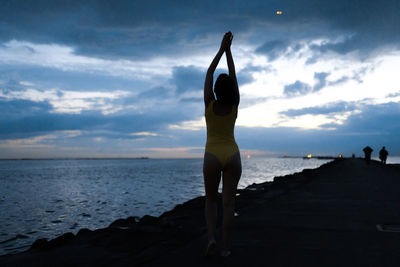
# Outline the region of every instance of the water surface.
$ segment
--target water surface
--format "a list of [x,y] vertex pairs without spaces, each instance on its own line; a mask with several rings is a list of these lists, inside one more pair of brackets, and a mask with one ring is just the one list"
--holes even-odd
[[[202,159],[106,159],[102,160],[0,160],[0,254],[11,253],[27,249],[32,242],[38,238],[53,238],[66,232],[76,233],[81,228],[95,229],[105,227],[117,219],[132,216],[140,217],[147,214],[157,216],[179,204],[198,196],[204,195],[204,189],[202,171]],[[273,177],[298,172],[305,168],[315,168],[328,161],[320,160],[286,159],[279,158],[254,158],[243,160],[243,174],[238,188],[244,188],[253,183],[272,181]]]

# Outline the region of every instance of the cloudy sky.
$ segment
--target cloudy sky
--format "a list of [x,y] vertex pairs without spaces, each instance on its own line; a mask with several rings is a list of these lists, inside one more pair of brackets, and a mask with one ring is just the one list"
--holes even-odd
[[[234,35],[232,50],[236,66],[241,96],[235,135],[242,153],[256,155],[302,155],[310,153],[323,155],[352,154],[360,155],[363,147],[370,144],[377,152],[384,144],[392,155],[400,155],[400,2],[396,0],[375,1],[369,0],[346,0],[324,1],[317,0],[197,1],[74,1],[5,1],[0,2],[0,158],[45,157],[202,157],[206,136],[204,116],[203,87],[206,70],[217,50],[224,32],[231,30]],[[216,74],[227,71],[226,61],[223,57]],[[275,14],[280,9],[283,15]]]

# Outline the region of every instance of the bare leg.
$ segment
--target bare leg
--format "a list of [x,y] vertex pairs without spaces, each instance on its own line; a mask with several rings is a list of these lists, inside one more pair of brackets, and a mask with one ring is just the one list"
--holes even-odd
[[205,214],[208,230],[208,238],[209,246],[211,242],[215,242],[215,234],[217,218],[217,203],[218,189],[221,178],[221,164],[216,156],[211,153],[205,152],[204,157],[203,171],[205,188],[206,199],[205,210]]
[[232,229],[233,220],[234,216],[235,198],[238,183],[242,173],[240,153],[234,154],[229,162],[225,167],[223,173],[223,212],[222,247],[222,256],[229,255],[230,251],[230,241]]

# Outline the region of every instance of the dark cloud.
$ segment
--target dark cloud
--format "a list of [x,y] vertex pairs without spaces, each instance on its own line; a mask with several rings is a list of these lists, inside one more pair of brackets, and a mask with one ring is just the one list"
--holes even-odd
[[[388,146],[394,151],[400,151],[400,142],[397,137],[400,133],[400,125],[396,122],[400,120],[400,102],[393,102],[376,105],[367,105],[360,103],[335,102],[324,106],[306,108],[297,110],[289,110],[281,113],[285,115],[294,117],[309,114],[315,115],[322,114],[328,115],[350,111],[358,110],[358,112],[351,115],[341,124],[337,124],[331,123],[320,126],[326,129],[336,129],[334,130],[304,130],[309,133],[306,138],[318,138],[323,141],[320,149],[325,149],[325,151],[340,149],[349,153],[359,147],[363,147],[368,144],[376,147],[384,145]],[[301,142],[310,142],[301,138],[302,133],[299,134]],[[338,146],[336,149],[334,146]]]
[[[17,118],[25,117],[36,113],[38,114],[49,113],[53,108],[49,103],[44,101],[40,102],[34,102],[26,100],[8,100],[0,96],[0,103],[2,112],[2,116],[0,119],[5,119],[7,120]],[[4,128],[8,125],[3,125]]]
[[398,40],[389,41],[390,38],[384,38],[388,40],[387,44],[384,40],[378,40],[377,36],[367,35],[363,33],[358,33],[354,36],[349,38],[341,42],[335,43],[330,43],[319,45],[312,45],[310,48],[323,54],[329,52],[333,52],[338,54],[345,55],[351,52],[357,52],[361,59],[365,59],[369,56],[371,52],[378,48],[382,46],[386,46],[395,45],[398,50],[399,47]]
[[398,91],[398,92],[386,95],[388,96],[386,97],[393,98],[399,96],[400,96],[400,91]]
[[357,81],[355,82],[361,83],[363,82],[363,78],[368,72],[372,71],[374,67],[370,67],[365,67],[358,70],[352,71],[354,72],[350,75],[347,75],[340,78],[334,81],[331,81],[327,82],[328,87],[329,86],[333,86],[341,84],[346,82],[350,80]]
[[288,116],[293,117],[311,114],[312,115],[327,114],[340,113],[354,110],[358,107],[355,103],[351,103],[342,101],[338,102],[335,102],[327,104],[322,106],[310,107],[299,109],[290,109],[286,111],[280,112],[282,114]]
[[[316,130],[312,129],[308,130],[290,127],[270,128],[256,128],[236,127],[235,133],[239,146],[243,149],[252,149],[265,150],[298,155],[305,155],[309,153],[327,155],[334,155],[342,154],[349,156],[354,153],[360,156],[362,155],[362,148],[369,144],[376,151],[384,145],[391,152],[393,156],[399,155],[400,147],[400,141],[398,137],[400,133],[400,124],[396,123],[400,120],[400,102],[394,102],[378,105],[367,105],[362,108],[361,112],[350,116],[342,125],[334,124],[326,125],[325,128],[333,128],[336,130]],[[341,109],[339,104],[337,109],[308,110],[307,114],[324,114],[334,112]]]
[[[19,138],[35,136],[56,130],[84,130],[83,136],[74,137],[77,139],[101,137],[112,140],[119,139],[130,139],[139,138],[128,133],[147,131],[159,133],[162,137],[152,138],[146,143],[148,147],[163,146],[167,143],[172,146],[203,146],[205,141],[205,131],[168,130],[165,123],[168,119],[171,124],[177,118],[182,120],[181,110],[175,113],[162,110],[157,113],[107,116],[97,113],[84,113],[80,115],[68,114],[58,114],[50,113],[51,107],[47,102],[9,101],[0,100],[0,109],[8,113],[1,117],[0,126],[0,135],[2,139]],[[296,128],[258,128],[236,127],[235,136],[240,147],[243,151],[252,149],[259,150],[265,150],[298,155],[304,155],[309,153],[327,155],[344,154],[349,156],[353,153],[360,155],[364,146],[369,145],[376,149],[384,145],[393,154],[400,150],[400,142],[398,138],[400,131],[400,126],[397,122],[400,118],[400,102],[377,105],[365,105],[358,114],[351,115],[342,125],[330,125],[334,130],[307,130]],[[304,114],[328,114],[352,110],[353,106],[347,107],[345,103],[331,103],[326,107],[320,107],[293,111],[287,116],[296,116]],[[14,117],[8,117],[14,113]]]
[[[204,82],[206,73],[206,69],[202,69],[194,66],[179,66],[173,68],[172,77],[170,81],[171,84],[176,87],[177,91],[177,98],[183,93],[192,91],[193,92],[202,92],[204,86]],[[270,68],[261,67],[249,65],[237,72],[237,77],[239,86],[243,86],[245,84],[250,83],[254,81],[253,74],[261,71],[265,71],[269,72],[273,70]],[[228,73],[228,70],[226,69],[217,68],[214,74],[214,82],[220,74],[224,73]],[[184,101],[196,101],[200,98],[193,97],[181,99]]]
[[274,97],[251,97],[244,95],[242,95],[240,101],[240,108],[244,109],[250,107],[252,107],[258,104],[267,102],[268,101],[272,99],[274,99]]
[[[198,51],[207,48],[200,40],[209,34],[218,33],[219,39],[222,32],[228,29],[237,30],[241,29],[247,22],[237,23],[234,28],[228,27],[237,19],[228,15],[230,10],[229,6],[204,1],[202,4],[198,3],[171,1],[162,2],[153,0],[147,1],[133,1],[124,0],[114,4],[107,1],[84,1],[70,0],[67,5],[65,1],[37,1],[33,4],[22,1],[6,1],[0,12],[0,39],[6,41],[14,39],[21,40],[26,40],[39,43],[60,43],[74,47],[78,54],[92,55],[104,58],[118,57],[134,59],[138,58],[187,53],[194,50]],[[218,19],[213,16],[224,10],[225,15]],[[210,27],[210,21],[213,21],[213,27]]]
[[126,101],[123,101],[127,104],[134,102],[136,103],[140,103],[140,101],[144,101],[148,99],[153,99],[166,100],[164,99],[169,98],[173,95],[171,91],[171,90],[165,87],[159,86],[160,87],[155,87],[148,90],[146,90],[142,92],[136,96],[134,96],[131,98],[125,98]]
[[292,97],[304,95],[309,93],[312,92],[312,88],[309,84],[301,82],[302,81],[297,80],[295,83],[287,85],[284,86],[284,92],[283,92],[285,96]]
[[[340,148],[333,145],[331,147],[332,142],[324,144],[327,140],[324,138],[324,132],[312,130],[307,130],[296,128],[283,127],[275,128],[258,128],[252,127],[251,129],[244,127],[236,127],[235,134],[239,147],[243,150],[259,150],[274,151],[282,154],[286,153],[290,155],[298,155],[302,156],[311,153],[318,153],[325,154],[327,150],[330,153],[334,153]],[[336,146],[338,144],[334,142]]]
[[316,82],[313,87],[313,92],[318,91],[325,87],[327,83],[326,80],[326,79],[330,74],[331,73],[321,72],[319,73],[314,73],[314,78],[316,81]]
[[287,48],[287,43],[281,40],[275,40],[271,41],[267,41],[267,42],[256,49],[256,53],[265,54],[270,61],[272,61],[279,57],[281,55],[286,52]]
[[349,80],[351,79],[348,76],[344,76],[334,81],[328,82],[330,83],[328,84],[332,86],[344,83],[348,81]]
[[373,67],[365,67],[359,70],[354,72],[352,77],[351,78],[359,83],[362,83],[363,81],[363,76],[365,76],[368,72],[373,70],[375,68]]
[[[178,124],[183,121],[197,119],[201,117],[204,111],[202,99],[196,99],[192,97],[182,99],[183,105],[176,105],[185,89],[189,91],[194,89],[202,91],[204,72],[193,67],[180,67],[175,69],[173,77],[169,82],[173,81],[173,85],[151,87],[147,84],[126,79],[110,77],[94,74],[85,74],[77,72],[64,72],[50,68],[3,65],[0,68],[0,92],[10,99],[0,98],[0,109],[3,113],[0,117],[0,138],[16,138],[28,137],[56,131],[71,130],[82,130],[92,132],[102,131],[108,133],[107,138],[125,136],[129,138],[134,138],[128,133],[142,131],[158,131],[172,124]],[[115,90],[134,91],[131,95],[113,99],[104,98],[99,101],[95,99],[88,99],[92,106],[92,111],[83,111],[79,114],[58,113],[49,101],[38,102],[27,100],[13,99],[13,93],[26,91],[29,87],[33,87],[44,94],[50,88],[54,87],[72,91],[96,91],[111,92]],[[116,107],[122,106],[125,108],[117,113],[105,115],[101,113],[102,108],[106,105]],[[33,82],[34,86],[23,84],[23,81]],[[59,97],[63,97],[63,93],[59,90]],[[195,77],[199,77],[198,82],[193,81]],[[181,89],[177,93],[175,88]],[[201,88],[193,88],[197,85]]]
[[10,94],[12,92],[16,92],[20,91],[25,90],[25,86],[22,85],[18,80],[14,79],[10,78],[12,79],[3,80],[0,84],[1,88],[0,89],[4,95]]
[[400,134],[400,124],[396,122],[400,121],[400,102],[391,102],[383,104],[375,105],[367,105],[362,108],[362,112],[357,114],[351,115],[339,129],[344,132],[350,132],[348,133],[357,132],[362,133],[375,132],[379,133],[383,135],[387,134],[392,135],[396,135]]
[[342,77],[336,80],[332,81],[326,81],[326,77],[330,75],[330,73],[326,73],[324,76],[325,73],[316,73],[315,72],[314,77],[317,81],[317,83],[323,83],[323,85],[321,89],[326,86],[332,86],[344,83],[350,80],[357,81],[355,82],[361,83],[363,82],[363,78],[366,74],[374,69],[374,68],[375,67],[372,66],[368,67],[364,67],[360,69],[356,70],[355,70],[349,75],[342,76]]
[[181,97],[180,102],[187,103],[202,103],[204,102],[203,97],[184,97],[186,98],[182,98]]
[[295,83],[286,85],[284,87],[284,95],[288,97],[293,97],[300,96],[319,91],[328,86],[332,86],[347,82],[349,80],[354,80],[361,84],[362,78],[367,72],[367,68],[364,68],[358,71],[355,71],[351,77],[347,76],[344,76],[334,81],[327,81],[327,77],[331,74],[326,72],[314,72],[314,78],[315,82],[313,86],[298,80]]
[[104,131],[112,132],[118,135],[125,135],[132,132],[155,131],[166,128],[170,124],[177,124],[183,121],[188,120],[196,119],[200,117],[204,108],[202,104],[195,105],[195,108],[190,108],[191,112],[187,112],[187,106],[183,107],[178,106],[173,109],[166,105],[160,105],[154,106],[145,110],[136,110],[130,113],[123,112],[114,114],[106,115],[96,111],[85,111],[78,114],[55,113],[52,105],[47,102],[37,102],[25,100],[7,100],[1,97],[0,102],[0,110],[2,110],[2,115],[0,118],[0,139],[28,137],[56,131],[71,130]]
[[[115,2],[103,0],[91,1],[21,1],[4,0],[0,9],[0,47],[12,39],[37,43],[62,44],[72,47],[77,54],[116,59],[146,59],[150,57],[168,57],[175,58],[179,55],[205,54],[218,46],[223,32],[230,29],[235,33],[235,42],[256,47],[256,51],[272,60],[282,55],[291,57],[316,38],[328,41],[310,47],[314,53],[309,62],[323,59],[325,53],[346,55],[355,51],[362,59],[378,54],[381,49],[390,46],[398,50],[400,41],[400,5],[398,0],[376,1],[350,1],[346,0],[332,1],[303,0],[293,1],[236,1],[232,2],[207,0],[201,1],[132,1],[124,0]],[[71,71],[65,72],[47,68],[5,65],[1,64],[0,69],[1,90],[5,94],[27,89],[19,82],[24,81],[33,82],[40,92],[50,88],[78,91],[133,90],[133,96],[115,100],[111,104],[131,104],[138,109],[126,109],[115,114],[105,115],[98,111],[69,114],[57,113],[49,102],[0,99],[0,138],[9,138],[39,135],[53,131],[68,130],[81,130],[102,135],[110,139],[129,138],[131,132],[152,131],[163,131],[166,135],[172,132],[166,130],[168,125],[203,117],[204,108],[201,99],[192,95],[197,90],[202,91],[205,75],[205,70],[190,66],[173,68],[171,79],[164,84],[154,85],[154,80],[149,82],[118,78],[97,74],[90,74]],[[398,138],[399,102],[374,106],[365,106],[360,114],[354,114],[342,125],[328,125],[338,130],[323,131],[288,128],[237,128],[236,133],[239,145],[244,148],[296,151],[300,154],[312,150],[340,152],[339,150],[354,151],[368,144],[375,146],[383,143],[400,151]],[[351,79],[361,82],[365,71],[344,76],[336,81],[327,81],[329,73],[315,73],[316,84],[308,84],[299,80],[284,87],[284,94],[289,97],[304,95],[326,87],[343,83]],[[354,110],[352,103],[337,102],[329,105],[282,112],[285,116],[300,116],[306,114],[332,114]],[[174,145],[204,145],[205,132],[192,131],[188,134],[183,131],[177,131],[173,133]],[[263,71],[253,66],[249,66],[238,72],[239,86],[251,82],[253,73]],[[282,17],[275,14],[277,9],[284,10]],[[164,144],[170,140],[162,139],[158,145]],[[243,98],[244,107],[247,101]]]
[[[260,52],[270,52],[270,57],[275,58],[284,48],[284,42],[295,43],[294,40],[309,40],[313,38],[347,36],[342,42],[328,43],[312,47],[317,51],[323,52],[330,51],[343,54],[353,51],[358,51],[366,56],[378,48],[390,45],[398,46],[400,38],[400,18],[398,14],[400,10],[399,2],[395,0],[378,1],[368,0],[360,2],[343,0],[337,1],[311,1],[307,0],[291,1],[254,1],[218,2],[206,0],[200,2],[164,1],[149,0],[145,1],[131,1],[125,0],[116,2],[102,1],[28,1],[7,0],[2,2],[0,13],[0,38],[3,42],[14,39],[43,43],[62,43],[76,48],[78,53],[107,57],[123,57],[128,58],[149,57],[166,54],[190,53],[194,48],[198,51],[204,50],[211,44],[217,45],[217,39],[225,31],[230,29],[240,36],[247,36],[249,43],[264,44],[258,48]],[[284,14],[280,16],[275,14],[277,9],[283,10]]]
[[[255,52],[259,54],[265,55],[269,61],[273,61],[280,57],[293,58],[300,57],[304,54],[298,52],[305,47],[303,38],[296,39],[296,37],[293,37],[293,40],[287,40],[285,36],[283,40],[277,40],[267,41],[256,49]],[[314,58],[310,58],[309,61],[310,61]]]
[[271,68],[265,68],[257,66],[249,65],[242,69],[237,73],[237,78],[239,86],[250,83],[254,81],[253,74],[254,73],[260,72],[263,71],[270,72],[274,70]]
[[78,70],[74,71],[65,71],[54,68],[28,65],[8,64],[0,64],[0,89],[6,90],[4,89],[15,91],[26,90],[27,86],[22,85],[21,82],[27,81],[34,84],[31,87],[38,89],[56,88],[61,90],[76,91],[105,91],[109,92],[115,90],[133,91],[134,89],[150,87],[150,85],[144,81],[125,78],[120,76],[118,77],[111,76],[103,73],[92,73],[82,72]]
[[171,81],[176,87],[178,93],[183,93],[189,91],[199,91],[203,90],[204,85],[205,73],[207,71],[194,66],[186,66],[188,67],[179,66],[173,68],[172,78]]
[[2,98],[4,99],[0,99],[0,108],[2,111],[2,115],[0,118],[0,136],[3,138],[12,138],[24,136],[33,136],[41,133],[62,130],[76,130],[89,129],[92,127],[97,126],[102,123],[100,116],[92,114],[62,114],[54,113],[52,105],[45,101],[41,102],[37,102],[26,100],[9,100]]

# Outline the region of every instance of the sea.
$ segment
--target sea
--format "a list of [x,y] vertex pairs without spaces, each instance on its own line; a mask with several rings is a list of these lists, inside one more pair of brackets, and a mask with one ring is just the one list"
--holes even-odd
[[[43,238],[51,239],[67,232],[77,233],[81,228],[95,229],[107,227],[117,219],[133,216],[139,218],[145,215],[158,216],[177,205],[196,197],[204,195],[204,188],[202,170],[203,159],[59,159],[45,160],[0,160],[0,255],[20,252],[28,249],[36,239]],[[242,159],[243,173],[238,187],[242,189],[254,183],[273,181],[273,177],[295,173],[307,168],[317,168],[330,160],[291,158],[260,158]]]

